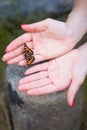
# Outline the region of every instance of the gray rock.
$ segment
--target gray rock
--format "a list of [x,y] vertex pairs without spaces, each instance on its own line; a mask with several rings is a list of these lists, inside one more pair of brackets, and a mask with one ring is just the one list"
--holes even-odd
[[75,107],[73,108],[69,107],[67,103],[66,96],[66,94],[67,90],[47,95],[41,96],[28,96],[22,92],[21,92],[17,90],[18,81],[21,77],[25,76],[23,74],[26,69],[26,67],[19,67],[14,65],[10,65],[7,67],[6,76],[8,84],[9,95],[11,112],[13,125],[13,129],[16,130],[79,130],[79,129],[81,122],[82,101],[82,90],[80,89],[76,97],[75,102]]

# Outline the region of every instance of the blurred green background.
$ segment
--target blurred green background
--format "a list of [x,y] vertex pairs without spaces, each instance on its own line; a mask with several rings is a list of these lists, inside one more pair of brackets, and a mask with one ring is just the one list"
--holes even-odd
[[[2,59],[3,54],[5,53],[5,49],[8,44],[14,39],[20,35],[24,33],[21,29],[21,24],[26,23],[30,23],[42,20],[49,17],[52,18],[59,20],[65,21],[68,14],[69,13],[64,13],[63,15],[59,15],[54,13],[47,13],[43,12],[45,13],[39,12],[33,12],[33,13],[29,15],[19,14],[13,15],[15,16],[0,17],[0,130],[11,130],[11,115],[9,109],[9,99],[7,87],[6,83],[5,74],[6,64],[2,62],[1,57]],[[87,79],[86,79],[83,86],[84,86],[83,91],[83,96],[84,100],[83,105],[82,117],[82,121],[81,130],[87,130],[87,122],[86,124],[87,120]],[[86,34],[80,42],[79,42],[78,46],[84,42],[87,41],[87,36]]]

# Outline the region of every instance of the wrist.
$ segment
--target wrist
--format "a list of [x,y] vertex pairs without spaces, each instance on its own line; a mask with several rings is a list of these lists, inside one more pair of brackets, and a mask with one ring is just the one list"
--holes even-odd
[[80,40],[87,32],[87,19],[86,14],[85,16],[82,12],[74,11],[76,10],[73,11],[69,14],[67,19],[66,24],[69,28],[69,29],[71,32],[71,36],[72,36],[75,43],[77,43],[79,40],[80,42]]
[[[71,19],[75,17],[79,24],[80,23],[82,22],[83,25],[83,23],[86,24],[86,28],[87,26],[87,14],[83,12],[75,10],[73,10],[70,14],[69,12],[68,19],[66,20]],[[86,30],[87,32],[87,27]]]

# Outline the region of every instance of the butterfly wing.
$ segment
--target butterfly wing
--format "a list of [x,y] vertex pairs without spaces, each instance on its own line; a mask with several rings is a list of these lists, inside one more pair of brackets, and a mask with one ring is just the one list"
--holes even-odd
[[29,65],[35,60],[34,56],[31,55],[33,55],[33,51],[25,44],[24,43],[25,56],[25,60],[26,58],[27,65]]
[[27,60],[27,65],[29,65],[35,60],[34,56],[31,56],[31,59]]
[[27,43],[24,43],[24,48],[25,52],[30,53],[28,54],[33,55],[33,51],[25,44]]

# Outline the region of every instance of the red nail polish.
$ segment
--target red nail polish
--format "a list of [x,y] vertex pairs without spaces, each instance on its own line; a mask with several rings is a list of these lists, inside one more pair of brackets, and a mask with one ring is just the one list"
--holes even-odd
[[28,24],[21,24],[21,26],[26,26]]
[[71,105],[72,108],[74,108],[75,104],[74,100]]

